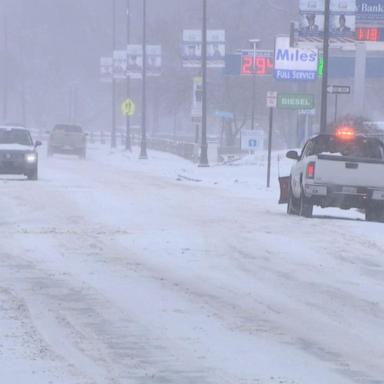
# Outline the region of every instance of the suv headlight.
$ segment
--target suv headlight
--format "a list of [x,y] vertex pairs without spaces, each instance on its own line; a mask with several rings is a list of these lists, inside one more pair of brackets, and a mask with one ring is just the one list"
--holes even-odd
[[37,154],[35,153],[29,153],[25,155],[25,158],[26,162],[31,163],[35,163],[37,160]]

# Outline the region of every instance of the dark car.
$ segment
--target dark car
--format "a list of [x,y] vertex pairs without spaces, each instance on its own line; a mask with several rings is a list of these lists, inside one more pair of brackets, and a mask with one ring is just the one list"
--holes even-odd
[[48,156],[52,156],[54,154],[71,154],[79,156],[81,158],[86,158],[86,135],[81,127],[76,125],[66,124],[57,124],[53,129],[49,136],[47,154],[48,152]]
[[6,174],[8,175],[19,174],[27,176],[31,180],[37,180],[38,176],[38,155],[36,148],[42,143],[38,141],[33,142],[30,131],[22,127],[0,126],[0,174]]

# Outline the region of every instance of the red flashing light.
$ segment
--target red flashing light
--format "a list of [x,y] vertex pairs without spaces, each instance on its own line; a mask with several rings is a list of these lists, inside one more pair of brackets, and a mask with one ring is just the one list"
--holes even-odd
[[315,164],[314,162],[310,162],[307,166],[306,173],[306,177],[310,179],[314,179],[315,171]]
[[354,128],[346,126],[342,127],[339,127],[336,131],[336,136],[338,139],[346,141],[353,140],[356,138],[356,132]]

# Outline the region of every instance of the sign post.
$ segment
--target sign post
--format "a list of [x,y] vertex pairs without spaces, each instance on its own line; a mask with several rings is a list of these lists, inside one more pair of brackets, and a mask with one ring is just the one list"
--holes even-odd
[[273,92],[271,91],[267,93],[267,106],[269,109],[269,128],[268,149],[268,157],[267,178],[267,188],[270,188],[271,170],[271,160],[272,148],[273,126],[273,111],[277,106],[278,96],[277,92]]
[[272,144],[273,124],[273,107],[270,107],[269,110],[269,130],[268,149],[268,160],[267,179],[267,188],[270,188],[271,170],[271,164]]

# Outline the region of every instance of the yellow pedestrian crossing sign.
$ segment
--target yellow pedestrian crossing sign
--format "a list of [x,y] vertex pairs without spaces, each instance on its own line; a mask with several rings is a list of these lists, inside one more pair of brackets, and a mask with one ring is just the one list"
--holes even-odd
[[136,110],[136,106],[134,102],[130,99],[126,99],[122,104],[121,107],[121,111],[124,116],[128,116],[130,117],[134,115]]

